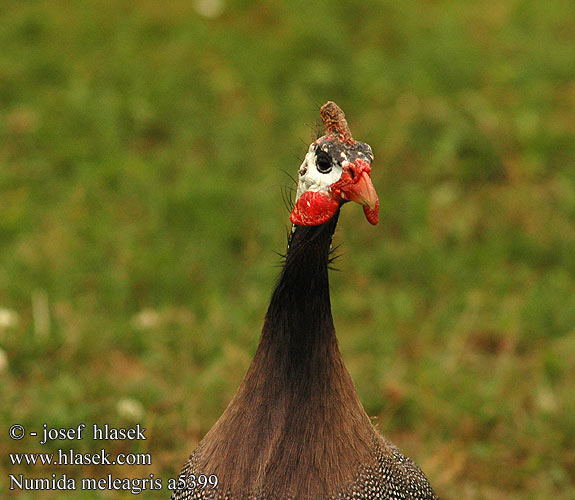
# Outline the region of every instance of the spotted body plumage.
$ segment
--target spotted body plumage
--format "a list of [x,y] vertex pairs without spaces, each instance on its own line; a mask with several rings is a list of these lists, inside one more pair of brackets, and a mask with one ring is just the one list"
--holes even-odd
[[[372,465],[360,467],[354,480],[340,488],[336,495],[321,497],[314,500],[437,500],[437,497],[420,468],[410,459],[402,454],[397,447],[388,441],[374,437],[374,459]],[[277,492],[270,494],[264,494],[256,492],[248,492],[240,494],[216,488],[212,489],[201,489],[196,488],[184,489],[174,492],[171,500],[312,500],[292,496],[286,496],[285,492]],[[198,462],[197,455],[198,449],[190,458],[182,472],[185,476],[192,474],[197,475],[203,473],[195,468]]]

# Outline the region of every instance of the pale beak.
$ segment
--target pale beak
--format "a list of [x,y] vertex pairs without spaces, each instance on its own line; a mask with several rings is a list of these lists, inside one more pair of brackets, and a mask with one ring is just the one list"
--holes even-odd
[[369,175],[368,171],[364,170],[357,174],[355,174],[361,176],[355,182],[349,183],[342,183],[340,187],[341,191],[341,195],[344,199],[356,202],[363,205],[363,209],[366,219],[373,225],[377,225],[378,221],[379,207],[379,202],[377,194]]
[[343,197],[348,200],[353,201],[368,207],[373,211],[378,203],[378,197],[368,173],[365,171],[361,173],[358,181],[351,184],[346,184],[341,187]]

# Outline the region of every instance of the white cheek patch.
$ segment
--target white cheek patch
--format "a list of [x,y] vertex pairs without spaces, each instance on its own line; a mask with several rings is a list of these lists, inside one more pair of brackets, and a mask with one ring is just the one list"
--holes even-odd
[[334,165],[332,169],[329,173],[322,173],[317,170],[316,163],[315,147],[312,143],[299,170],[299,176],[296,200],[306,191],[319,192],[324,192],[328,190],[332,184],[340,179],[342,172],[342,168],[338,165]]

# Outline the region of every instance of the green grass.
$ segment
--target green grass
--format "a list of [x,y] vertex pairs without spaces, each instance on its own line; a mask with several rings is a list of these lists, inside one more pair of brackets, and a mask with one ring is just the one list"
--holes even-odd
[[[13,422],[40,432],[43,422],[58,428],[97,423],[120,427],[140,423],[148,429],[146,442],[106,442],[107,452],[150,452],[154,463],[143,467],[71,467],[68,476],[174,477],[188,454],[225,408],[250,362],[275,278],[289,223],[280,188],[288,184],[317,128],[319,105],[331,98],[345,109],[354,136],[371,144],[376,156],[372,177],[381,201],[380,226],[370,228],[358,207],[345,207],[336,238],[344,253],[332,278],[333,309],[343,355],[365,405],[383,433],[417,461],[443,499],[575,499],[575,479],[575,105],[575,7],[571,1],[439,1],[289,2],[226,2],[220,17],[203,19],[189,2],[28,1],[0,3],[0,308],[17,314],[17,324],[0,326],[0,346],[7,362],[1,373],[0,493],[19,498],[134,498],[127,492],[9,492],[7,473],[47,476],[62,469],[9,466],[8,452],[54,451],[63,445],[8,440],[7,429]],[[51,322],[47,333],[33,316],[46,298]],[[87,439],[71,443],[78,452],[97,452],[103,445]],[[140,493],[140,498],[167,498],[167,490]]]

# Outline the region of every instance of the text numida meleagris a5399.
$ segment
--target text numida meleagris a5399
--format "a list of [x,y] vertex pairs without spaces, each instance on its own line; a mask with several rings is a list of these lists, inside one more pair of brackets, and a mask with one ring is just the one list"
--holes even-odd
[[341,206],[349,200],[361,204],[368,222],[377,225],[379,204],[370,176],[373,155],[370,146],[353,139],[343,113],[335,103],[329,101],[320,110],[326,134],[311,144],[299,171],[297,196],[290,218],[293,225],[282,273],[273,293],[263,326],[260,342],[251,365],[237,393],[223,414],[194,451],[182,470],[183,477],[197,477],[201,474],[218,476],[218,487],[201,489],[189,479],[186,488],[175,490],[172,500],[218,499],[243,500],[437,499],[423,472],[417,465],[377,432],[363,408],[340,354],[332,318],[328,280],[329,253]]

